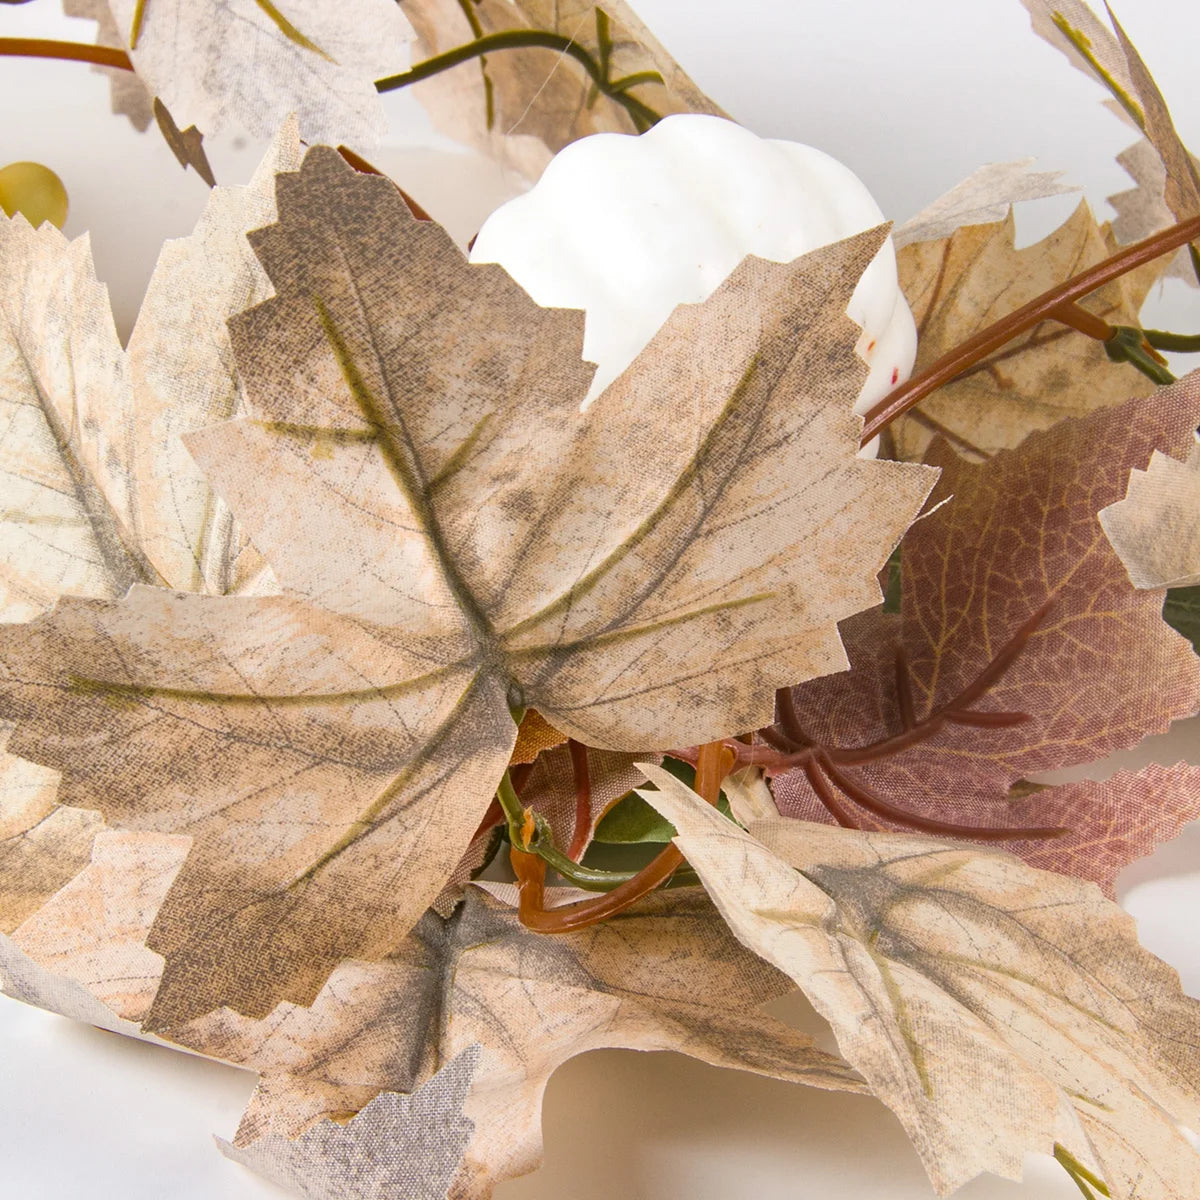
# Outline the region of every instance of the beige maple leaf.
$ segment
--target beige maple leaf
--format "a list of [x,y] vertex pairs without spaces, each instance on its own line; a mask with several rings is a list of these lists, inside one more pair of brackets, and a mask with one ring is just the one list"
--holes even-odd
[[[137,131],[145,131],[154,120],[153,96],[136,73],[118,68],[95,66],[92,70],[108,78],[110,87],[111,109],[114,114],[126,116]],[[96,43],[101,46],[124,50],[126,46],[107,0],[63,0],[63,13],[69,17],[95,21],[97,25]]]
[[[1139,240],[1175,223],[1200,214],[1200,165],[1180,140],[1164,98],[1141,57],[1108,5],[1104,4],[1111,28],[1082,0],[1020,0],[1030,14],[1033,31],[1065,55],[1076,68],[1101,82],[1113,97],[1106,104],[1117,116],[1143,133],[1145,137],[1117,157],[1138,186],[1108,198],[1120,215],[1113,228],[1122,243]],[[1174,256],[1169,268],[1170,274],[1196,284],[1200,276],[1186,248]]]
[[97,19],[101,43],[122,47],[131,57],[138,86],[122,79],[120,96],[114,91],[114,110],[127,113],[139,128],[145,128],[152,115],[150,98],[157,98],[182,125],[196,126],[210,136],[235,126],[259,137],[269,137],[294,112],[305,141],[375,145],[387,134],[387,118],[373,83],[376,78],[404,69],[409,64],[412,30],[394,0],[285,0],[204,0],[68,0],[71,14]]
[[1175,1124],[1200,1120],[1200,1004],[1182,995],[1176,972],[1137,945],[1134,922],[1090,884],[1033,869],[1005,854],[923,837],[865,833],[778,819],[752,823],[748,833],[726,820],[665,771],[645,767],[659,790],[641,793],[680,831],[676,840],[739,939],[792,977],[833,1027],[840,1049],[905,1126],[937,1190],[944,1195],[984,1171],[1019,1180],[1025,1152],[1050,1153],[1058,1143],[1101,1176],[1116,1200],[1185,1200],[1200,1193],[1200,1158]]
[[1184,462],[1156,450],[1145,470],[1132,469],[1125,498],[1101,510],[1098,515],[1107,537],[1124,564],[1135,587],[1144,589],[1200,586],[1200,444]]
[[[97,281],[86,236],[70,243],[48,223],[35,232],[20,218],[0,220],[0,408],[4,417],[0,448],[0,620],[19,623],[49,609],[62,594],[112,599],[137,581],[214,594],[259,590],[269,585],[269,574],[183,447],[180,434],[234,415],[240,405],[225,320],[270,293],[269,285],[245,239],[245,232],[273,217],[273,175],[299,162],[299,143],[291,124],[278,137],[249,187],[216,190],[191,236],[165,244],[127,351],[117,339],[106,289]],[[10,929],[88,861],[99,816],[55,803],[56,773],[2,753],[0,760],[0,929]]]
[[961,227],[1004,221],[1013,204],[1069,193],[1080,189],[1060,182],[1063,171],[1039,172],[1030,169],[1033,158],[1010,162],[985,164],[908,220],[893,233],[893,242],[898,250],[912,243],[947,238]]
[[334,151],[319,148],[278,185],[280,221],[251,238],[279,294],[230,323],[239,369],[255,417],[191,435],[186,444],[272,565],[283,595],[202,597],[137,586],[119,603],[65,600],[39,621],[0,630],[5,715],[20,722],[11,750],[64,772],[63,799],[104,813],[111,825],[191,834],[195,847],[158,916],[149,945],[168,959],[151,1025],[170,1026],[224,1003],[261,1016],[283,999],[308,1004],[339,960],[383,955],[430,904],[463,852],[491,799],[516,739],[509,705],[531,704],[577,741],[618,751],[727,735],[769,720],[776,685],[844,666],[835,620],[878,599],[875,573],[932,486],[929,468],[855,459],[859,424],[848,404],[864,377],[845,303],[883,235],[878,229],[784,265],[749,259],[706,304],[680,308],[638,360],[583,416],[575,410],[591,373],[581,358],[582,313],[539,309],[497,266],[469,266],[439,226],[415,220],[390,181],[353,172]]
[[[430,913],[382,961],[341,963],[309,1007],[283,1003],[259,1021],[222,1008],[173,1031],[174,1044],[259,1072],[260,1082],[227,1153],[280,1182],[297,1186],[293,1168],[304,1163],[311,1195],[341,1200],[350,1170],[372,1200],[392,1197],[398,1179],[450,1154],[435,1197],[486,1197],[498,1181],[535,1169],[541,1157],[541,1100],[552,1071],[575,1055],[603,1047],[678,1051],[710,1063],[833,1090],[864,1092],[863,1079],[835,1055],[819,1050],[810,1037],[760,1012],[760,1006],[792,990],[787,978],[740,946],[699,888],[660,893],[610,922],[551,939],[521,926],[512,904],[472,890],[449,921]],[[164,961],[144,946],[156,912],[187,855],[187,838],[143,832],[100,833],[90,865],[8,938],[0,936],[0,970],[12,995],[122,1032],[146,1037],[139,1024],[150,1010]],[[454,1128],[433,1125],[395,1137],[397,1112],[421,1113],[452,1076],[460,1081],[455,1103],[435,1108]],[[385,1162],[369,1148],[390,1145]],[[331,1141],[345,1153],[328,1155]]]
[[[1154,384],[1131,368],[1110,363],[1101,344],[1058,323],[1046,320],[1001,348],[941,388],[891,428],[899,457],[919,460],[934,437],[941,433],[965,457],[977,459],[1016,445],[1033,430],[1153,391]],[[1068,221],[1041,242],[1016,250],[1012,217],[998,223],[963,227],[946,238],[907,244],[898,254],[899,279],[918,326],[918,372],[971,336],[1051,288],[1109,256],[1114,251],[1109,232],[1097,223],[1083,202]],[[1160,268],[1154,266],[1121,277],[1082,300],[1082,306],[1112,324],[1136,324],[1138,312]]]
[[476,0],[466,5],[453,0],[399,0],[420,38],[418,55],[424,60],[485,37],[538,31],[569,40],[576,55],[584,56],[613,83],[623,82],[620,92],[640,114],[642,107],[650,114],[639,119],[614,96],[601,93],[581,59],[553,45],[498,49],[417,84],[414,91],[441,130],[489,154],[533,182],[554,154],[575,139],[597,132],[637,133],[655,118],[684,111],[724,115],[721,109],[700,91],[623,0]]

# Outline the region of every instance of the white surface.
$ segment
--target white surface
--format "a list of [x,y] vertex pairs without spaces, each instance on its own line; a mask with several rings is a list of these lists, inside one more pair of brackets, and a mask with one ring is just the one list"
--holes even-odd
[[[1112,156],[1132,139],[1098,103],[1102,93],[1031,35],[1018,0],[725,0],[641,0],[638,11],[707,91],[758,133],[811,142],[837,156],[861,176],[888,215],[900,221],[982,163],[1036,155],[1044,169],[1065,168],[1101,213],[1104,196],[1128,185]],[[547,1097],[545,1170],[498,1189],[497,1200],[599,1200],[617,1196],[640,1200],[924,1200],[932,1194],[896,1122],[880,1105],[707,1068],[676,1056],[602,1052],[572,1061],[553,1078]],[[156,1200],[197,1197],[248,1200],[280,1194],[219,1157],[208,1134],[231,1134],[253,1081],[244,1073],[123,1040],[0,999],[0,1156],[5,1194],[24,1200]],[[72,195],[71,233],[91,228],[100,275],[111,284],[123,329],[128,329],[161,239],[189,232],[207,191],[195,176],[182,174],[156,134],[139,135],[109,114],[106,85],[82,65],[0,60],[0,162],[36,157],[60,171]],[[1200,945],[1193,930],[1200,905],[1200,826],[1127,872],[1127,901],[1149,946],[1181,969],[1188,991],[1200,996]],[[392,98],[396,147],[374,158],[421,198],[452,197],[452,226],[463,240],[510,186],[496,171],[411,149],[427,138],[427,125],[405,97]],[[1200,14],[1192,0],[1127,0],[1119,12],[1169,97],[1184,138],[1200,147],[1200,97],[1194,77]],[[981,1179],[962,1191],[971,1200],[1063,1200],[1079,1194],[1056,1167],[1039,1160],[1022,1186]],[[89,26],[60,19],[54,0],[0,8],[0,34],[87,38]],[[1178,284],[1149,310],[1156,324],[1200,329],[1200,300]],[[228,143],[211,154],[221,181],[247,178],[257,149]],[[1073,207],[1068,197],[1031,207],[1020,219],[1027,237],[1052,227]],[[1171,762],[1184,750],[1200,760],[1200,727],[1194,722],[1148,750]]]

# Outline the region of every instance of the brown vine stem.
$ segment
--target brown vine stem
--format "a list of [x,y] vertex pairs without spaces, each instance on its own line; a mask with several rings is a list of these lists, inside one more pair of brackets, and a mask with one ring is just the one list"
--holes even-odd
[[[672,844],[659,853],[645,868],[626,882],[604,895],[549,910],[544,907],[545,862],[537,855],[525,853],[514,845],[510,854],[519,889],[519,920],[534,932],[552,934],[571,932],[613,917],[664,883],[685,861],[679,850]],[[721,784],[734,762],[734,752],[723,743],[715,742],[700,746],[696,778],[696,790],[706,802],[715,806],[719,797]]]
[[908,658],[902,647],[896,649],[894,667],[897,705],[902,731],[861,747],[836,747],[819,744],[802,730],[790,689],[780,688],[776,695],[776,725],[757,731],[766,747],[727,742],[740,764],[755,764],[777,773],[800,769],[819,802],[842,827],[860,827],[838,794],[874,817],[937,835],[992,841],[1016,839],[1043,839],[1061,836],[1068,831],[1060,827],[1000,827],[959,824],[921,815],[897,806],[875,792],[853,773],[855,768],[893,755],[936,736],[948,723],[995,729],[1010,728],[1031,719],[1024,712],[978,711],[971,709],[1014,663],[1052,605],[1051,599],[1034,612],[971,682],[952,699],[918,720],[916,715]]
[[574,739],[568,739],[568,750],[571,761],[576,795],[576,805],[573,837],[567,854],[570,859],[577,862],[582,858],[592,831],[591,800],[591,783],[587,747]]
[[1048,319],[1063,319],[1057,314],[1101,286],[1158,257],[1200,238],[1200,216],[1171,227],[1132,245],[1050,290],[963,342],[927,368],[893,390],[867,412],[860,445],[867,445],[896,419],[938,388],[946,384],[1015,337]]
[[127,54],[117,48],[47,39],[15,38],[0,38],[0,56],[33,57],[84,62],[100,66],[133,71],[133,66]]

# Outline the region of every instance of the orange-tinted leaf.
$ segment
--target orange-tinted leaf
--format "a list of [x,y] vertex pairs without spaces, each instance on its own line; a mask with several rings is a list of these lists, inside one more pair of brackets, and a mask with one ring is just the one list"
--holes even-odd
[[532,763],[542,752],[562,744],[567,740],[567,736],[552,725],[534,709],[528,709],[518,729],[517,741],[510,760],[513,765]]

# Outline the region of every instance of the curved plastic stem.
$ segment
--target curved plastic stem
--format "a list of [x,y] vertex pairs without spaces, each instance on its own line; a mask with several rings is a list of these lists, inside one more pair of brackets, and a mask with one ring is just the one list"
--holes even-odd
[[[544,907],[545,862],[537,856],[523,852],[514,846],[511,857],[519,888],[519,917],[522,923],[534,931],[549,934],[565,933],[586,927],[616,915],[667,881],[685,860],[673,843],[632,878],[604,896],[548,910]],[[715,806],[719,797],[721,783],[733,762],[735,753],[719,742],[700,747],[695,788],[707,802]]]
[[128,56],[124,51],[111,47],[47,39],[17,38],[0,38],[0,56],[32,57],[85,62],[100,66],[133,71],[133,66]]
[[934,391],[1017,336],[1047,319],[1055,319],[1055,309],[1061,310],[1105,284],[1147,263],[1200,237],[1200,216],[1178,224],[1123,249],[1118,253],[1038,297],[956,347],[925,370],[890,392],[866,414],[861,443],[864,447],[896,419]]

